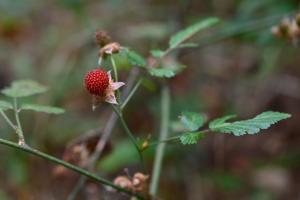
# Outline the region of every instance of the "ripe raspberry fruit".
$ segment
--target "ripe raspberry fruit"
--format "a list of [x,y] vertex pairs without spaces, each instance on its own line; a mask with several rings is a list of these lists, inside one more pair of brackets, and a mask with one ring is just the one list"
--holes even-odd
[[109,77],[106,71],[105,71],[101,69],[95,69],[93,70],[88,72],[85,76],[84,81],[86,89],[88,90],[90,94],[95,95],[103,96],[107,87],[109,86]]

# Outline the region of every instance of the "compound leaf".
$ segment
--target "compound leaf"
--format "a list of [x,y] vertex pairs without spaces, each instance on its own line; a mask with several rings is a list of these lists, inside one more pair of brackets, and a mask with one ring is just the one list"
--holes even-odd
[[9,97],[16,98],[24,97],[33,95],[45,92],[47,89],[46,87],[32,80],[17,80],[12,83],[11,86],[4,89],[2,91],[3,94]]
[[194,112],[189,112],[185,111],[184,113],[183,111],[180,117],[180,120],[183,125],[190,131],[195,131],[202,127],[205,121],[205,117],[202,115],[198,113]]
[[210,122],[209,127],[212,131],[226,133],[231,133],[235,135],[235,136],[239,136],[247,134],[254,134],[259,133],[260,130],[269,128],[272,125],[284,119],[291,117],[291,115],[286,113],[275,112],[271,111],[267,111],[262,113],[251,119],[239,121],[231,122],[226,122],[227,120],[232,118],[234,116],[227,116],[214,120]]
[[24,110],[30,110],[38,112],[42,112],[50,114],[60,114],[64,113],[64,109],[56,107],[48,106],[33,104],[25,104],[21,106],[21,109]]
[[201,30],[202,30],[211,26],[219,22],[219,19],[214,17],[210,17],[192,25],[174,35],[170,38],[169,44],[170,48],[175,48],[180,44],[188,39]]
[[202,132],[188,132],[190,133],[186,133],[180,136],[180,140],[183,145],[188,145],[197,144],[198,141],[204,137],[204,133]]

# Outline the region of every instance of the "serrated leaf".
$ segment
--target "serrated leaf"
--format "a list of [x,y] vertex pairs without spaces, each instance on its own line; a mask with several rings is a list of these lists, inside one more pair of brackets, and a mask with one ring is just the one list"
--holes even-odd
[[254,134],[258,133],[261,129],[266,129],[270,127],[272,125],[284,119],[291,117],[291,115],[286,113],[275,112],[271,111],[267,111],[262,113],[251,119],[241,121],[231,122],[225,122],[229,119],[233,117],[231,116],[226,116],[222,118],[214,120],[209,124],[209,128],[213,131],[227,133],[231,133],[235,135],[235,136],[239,136],[247,134]]
[[24,97],[33,95],[45,92],[47,89],[46,87],[34,81],[30,80],[17,80],[12,83],[11,86],[4,89],[2,91],[3,94],[9,97],[16,98]]
[[191,133],[186,133],[180,136],[180,140],[183,145],[188,145],[197,144],[198,141],[204,137],[204,133],[202,132],[189,132]]
[[21,106],[21,109],[24,110],[30,110],[38,112],[42,112],[50,114],[60,114],[64,113],[64,109],[56,107],[48,106],[33,104],[25,104]]
[[175,48],[194,48],[200,46],[196,43],[182,43],[184,44],[180,44]]
[[4,110],[3,111],[10,109],[13,109],[13,107],[11,103],[3,100],[0,100],[0,110]]
[[146,67],[146,62],[144,58],[136,52],[132,50],[127,49],[126,52],[127,57],[128,61],[130,64],[142,67]]
[[214,129],[214,127],[218,127],[220,125],[224,124],[226,120],[227,121],[228,120],[236,117],[236,115],[228,115],[220,118],[218,118],[214,120],[209,123],[209,127],[210,129]]
[[195,131],[202,127],[205,121],[205,117],[202,115],[198,113],[192,112],[188,112],[186,111],[181,113],[183,114],[180,116],[180,120],[183,125],[190,131]]
[[161,77],[169,78],[173,77],[177,74],[171,69],[165,68],[151,68],[148,70],[151,75],[156,77],[160,77],[163,78]]
[[175,48],[181,43],[188,39],[201,30],[202,30],[211,26],[219,22],[219,19],[214,17],[210,17],[210,18],[205,19],[195,24],[190,26],[183,30],[172,36],[169,42],[170,49],[171,48]]
[[154,57],[159,58],[163,56],[165,52],[160,50],[151,50],[151,55]]

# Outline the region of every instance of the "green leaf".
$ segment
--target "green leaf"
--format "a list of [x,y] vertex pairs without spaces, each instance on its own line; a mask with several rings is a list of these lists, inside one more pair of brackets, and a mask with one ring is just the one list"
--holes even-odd
[[218,127],[220,125],[224,124],[226,120],[227,121],[228,120],[236,117],[236,115],[228,115],[220,118],[218,118],[214,120],[209,123],[209,127],[210,129],[214,129],[214,127]]
[[163,56],[165,52],[160,50],[151,50],[151,55],[154,57],[159,58]]
[[0,110],[4,110],[3,111],[10,109],[13,109],[13,107],[11,103],[6,101],[0,100]]
[[11,86],[4,89],[2,91],[3,94],[9,97],[16,98],[24,97],[33,95],[45,92],[47,90],[46,87],[45,87],[34,81],[30,80],[17,80],[12,83]]
[[262,113],[251,119],[241,121],[231,122],[225,122],[229,119],[233,117],[234,116],[227,116],[217,119],[213,121],[209,124],[209,128],[213,131],[217,132],[230,133],[234,134],[235,136],[239,136],[247,134],[254,134],[258,133],[261,129],[266,129],[270,127],[271,125],[276,123],[284,119],[291,117],[291,115],[286,113],[275,112],[271,111],[267,111]]
[[60,114],[64,113],[64,109],[56,107],[48,106],[33,104],[25,104],[21,106],[21,109],[24,110],[32,110],[38,112],[42,112],[50,114]]
[[127,58],[130,64],[142,67],[146,67],[146,62],[144,58],[136,52],[132,50],[126,49],[126,52]]
[[182,43],[184,44],[180,44],[175,48],[194,48],[200,46],[196,43]]
[[183,30],[172,36],[169,42],[170,49],[171,48],[175,48],[180,44],[188,39],[201,30],[209,27],[219,22],[219,19],[214,17],[210,17],[210,18],[205,19],[195,24],[190,26]]
[[202,127],[205,121],[205,117],[202,115],[198,113],[193,112],[189,112],[185,111],[185,113],[184,111],[180,117],[180,119],[183,125],[190,131],[195,131]]
[[197,144],[198,141],[204,137],[204,133],[202,132],[189,132],[191,133],[186,133],[180,136],[180,140],[183,145],[188,145]]
[[172,69],[164,68],[151,68],[148,70],[151,75],[157,77],[161,77],[161,78],[163,77],[170,78],[175,76],[176,74]]

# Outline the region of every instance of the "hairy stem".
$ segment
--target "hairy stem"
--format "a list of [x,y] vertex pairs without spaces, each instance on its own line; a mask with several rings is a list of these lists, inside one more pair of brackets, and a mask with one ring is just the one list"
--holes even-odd
[[[168,135],[169,120],[170,110],[170,92],[168,86],[163,86],[161,94],[161,119],[160,138],[159,136],[160,141],[166,140]],[[159,181],[162,165],[165,148],[166,144],[162,143],[157,145],[156,151],[153,170],[151,183],[150,186],[150,194],[156,199],[159,182]]]
[[143,198],[133,193],[132,192],[118,186],[107,180],[77,166],[76,166],[64,161],[50,155],[37,150],[29,147],[19,145],[19,144],[7,140],[1,139],[0,140],[0,144],[1,144],[20,150],[52,162],[63,166],[69,169],[85,176],[97,182],[111,187],[115,189],[120,192],[138,197],[139,199]]
[[25,146],[26,144],[22,128],[20,121],[19,114],[18,106],[17,102],[17,98],[14,98],[14,105],[13,103],[15,117],[17,124],[17,129],[16,131],[18,135],[19,139],[19,145],[21,145]]

